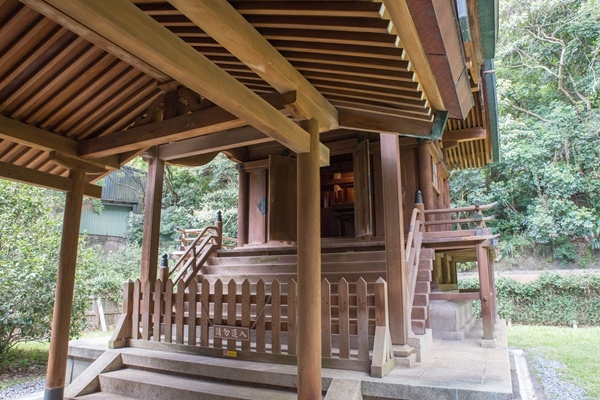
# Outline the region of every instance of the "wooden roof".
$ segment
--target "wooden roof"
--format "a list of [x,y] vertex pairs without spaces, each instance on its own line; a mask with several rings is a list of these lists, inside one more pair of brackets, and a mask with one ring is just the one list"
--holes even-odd
[[[323,132],[338,129],[431,137],[438,118],[482,118],[481,107],[471,109],[471,91],[479,91],[477,61],[468,62],[452,1],[436,2],[425,0],[341,1],[169,0],[126,0],[65,2],[60,0],[0,0],[0,177],[65,189],[68,167],[83,167],[88,172],[87,179],[91,183],[153,146],[161,145],[159,153],[171,161],[204,153],[275,140],[295,152],[307,151],[308,136],[293,120],[317,118]],[[476,0],[467,1],[476,8]]]

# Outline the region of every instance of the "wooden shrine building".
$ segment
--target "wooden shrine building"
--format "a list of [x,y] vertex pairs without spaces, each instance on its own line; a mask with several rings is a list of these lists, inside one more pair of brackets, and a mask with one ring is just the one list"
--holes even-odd
[[[480,168],[499,158],[493,59],[497,32],[497,5],[495,0],[278,1],[274,0],[0,0],[0,178],[62,190],[67,195],[45,399],[63,399],[70,319],[82,196],[101,197],[97,181],[141,154],[149,161],[140,282],[125,285],[124,315],[111,343],[114,348],[125,346],[152,348],[152,343],[178,353],[192,347],[222,357],[223,349],[270,362],[297,363],[298,399],[322,399],[321,365],[369,371],[382,377],[397,360],[414,358],[410,337],[427,335],[431,328],[429,300],[482,300],[484,344],[494,345],[495,305],[492,266],[495,237],[485,225],[487,206],[450,209],[448,181],[451,168]],[[220,225],[183,230],[182,246],[170,268],[159,268],[158,244],[164,164],[203,165],[220,152],[225,152],[239,168],[239,221],[235,249],[226,249]],[[481,287],[476,293],[457,291],[456,262],[478,261]],[[221,333],[231,331],[251,337],[247,342]]]

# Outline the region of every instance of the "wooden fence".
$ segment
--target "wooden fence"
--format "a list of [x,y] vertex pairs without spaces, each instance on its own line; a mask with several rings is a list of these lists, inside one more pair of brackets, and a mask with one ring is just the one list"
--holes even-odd
[[[297,351],[296,340],[296,312],[297,285],[293,278],[284,284],[276,280],[268,284],[260,280],[253,285],[246,279],[242,284],[231,279],[226,285],[219,279],[212,285],[207,281],[199,282],[194,279],[187,288],[183,284],[174,286],[170,279],[164,284],[159,280],[153,284],[127,281],[124,286],[123,313],[109,346],[113,348],[131,346],[260,361],[295,364]],[[348,283],[344,278],[333,284],[325,279],[322,283],[322,323],[323,366],[332,368],[371,371],[374,376],[382,376],[394,366],[394,359],[389,338],[387,310],[387,283],[382,279],[369,285],[361,278],[357,283]]]

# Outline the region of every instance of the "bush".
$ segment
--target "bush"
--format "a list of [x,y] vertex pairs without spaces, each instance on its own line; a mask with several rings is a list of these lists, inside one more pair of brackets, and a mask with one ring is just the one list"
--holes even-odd
[[[600,325],[600,275],[594,274],[568,274],[568,275],[544,273],[536,280],[529,283],[520,283],[512,279],[504,277],[498,278],[496,282],[498,313],[500,317],[519,324],[536,325],[571,326],[575,321],[580,325]],[[479,287],[476,279],[464,279],[459,281],[460,288],[470,289]],[[479,311],[480,307],[477,303],[474,308]]]
[[[54,300],[61,236],[61,215],[53,212],[52,207],[60,202],[60,197],[57,202],[55,193],[29,186],[0,181],[0,344],[0,360],[4,357],[7,351],[20,341],[45,339],[49,338]],[[87,298],[77,287],[73,305],[72,334],[76,336],[84,324],[83,312]]]

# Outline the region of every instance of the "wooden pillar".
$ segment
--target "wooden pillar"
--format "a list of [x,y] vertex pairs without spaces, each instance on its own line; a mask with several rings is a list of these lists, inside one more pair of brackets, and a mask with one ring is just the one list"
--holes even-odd
[[73,182],[72,192],[67,193],[65,206],[56,290],[51,332],[50,347],[44,396],[44,400],[52,400],[63,399],[66,375],[67,359],[71,315],[72,309],[80,224],[85,180],[85,171],[78,169],[74,169],[69,172],[69,177]]
[[410,319],[410,313],[408,309],[408,274],[405,254],[401,176],[400,151],[398,136],[390,134],[380,134],[381,142],[381,152],[383,185],[386,264],[386,274],[387,278],[390,320],[390,331],[393,345],[407,345]]
[[488,261],[489,261],[487,249],[480,244],[476,246],[480,289],[480,294],[482,311],[483,333],[483,340],[494,340],[494,323],[495,317],[493,313],[493,304],[494,302],[492,290],[490,283],[490,273]]
[[[422,141],[418,146],[418,157],[419,173],[420,189],[422,194],[425,210],[432,210],[437,209],[436,202],[436,195],[433,186],[433,176],[431,158],[431,154],[429,149],[429,145],[427,141]],[[435,220],[435,214],[425,216],[427,221],[431,221]]]
[[238,167],[239,178],[238,193],[238,225],[237,246],[242,247],[248,243],[248,216],[249,206],[248,202],[249,198],[249,174],[244,169],[243,164],[239,164]]
[[298,314],[297,346],[298,350],[297,362],[298,366],[298,399],[311,400],[322,399],[321,358],[321,247],[320,230],[320,185],[319,162],[319,127],[316,119],[303,122],[303,128],[309,132],[311,136],[310,153],[298,154],[297,165],[297,240]]
[[141,275],[140,280],[144,282],[149,279],[153,283],[157,278],[161,211],[162,194],[164,174],[164,161],[158,158],[158,148],[155,148],[152,155],[147,157],[148,163],[148,173],[146,185],[144,222],[142,244],[141,267]]

